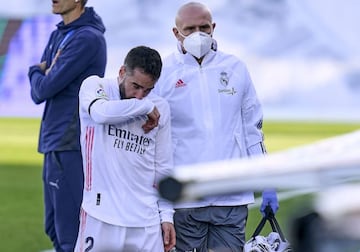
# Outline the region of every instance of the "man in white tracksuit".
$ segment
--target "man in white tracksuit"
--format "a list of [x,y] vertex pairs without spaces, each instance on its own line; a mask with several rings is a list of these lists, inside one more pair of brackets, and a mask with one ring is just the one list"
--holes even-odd
[[[212,37],[215,25],[212,21],[210,10],[201,3],[189,3],[182,6],[177,13],[173,32],[178,41],[178,50],[164,59],[162,73],[154,91],[169,102],[172,120],[172,135],[175,167],[185,165],[238,158],[244,158],[265,153],[262,129],[262,111],[251,79],[245,64],[235,57],[217,50],[216,42]],[[247,205],[254,202],[253,192],[243,192],[235,195],[209,197],[201,201],[181,203],[175,205],[174,221],[177,238],[177,251],[241,251],[245,242],[245,228],[248,212]],[[275,190],[265,190],[263,194],[263,201],[260,211],[264,212],[265,206],[270,204],[274,213],[279,209]]]
[[84,188],[79,233],[75,251],[136,251],[159,252],[168,251],[175,246],[175,231],[173,225],[173,215],[174,211],[171,204],[159,198],[157,190],[157,182],[162,178],[169,175],[173,169],[171,139],[170,116],[168,103],[162,98],[150,93],[159,77],[162,64],[160,56],[157,51],[147,47],[140,46],[132,49],[125,58],[124,64],[120,69],[118,79],[106,79],[95,76],[88,77],[82,84],[79,95],[81,134],[81,142],[84,172]]

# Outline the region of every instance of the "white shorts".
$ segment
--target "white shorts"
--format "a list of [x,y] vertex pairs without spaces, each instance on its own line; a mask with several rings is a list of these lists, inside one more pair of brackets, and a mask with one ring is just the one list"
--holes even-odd
[[124,227],[112,225],[101,221],[92,217],[82,210],[80,220],[80,226],[75,249],[75,252],[141,252],[164,252],[164,246],[162,236],[161,226],[159,225],[144,227]]

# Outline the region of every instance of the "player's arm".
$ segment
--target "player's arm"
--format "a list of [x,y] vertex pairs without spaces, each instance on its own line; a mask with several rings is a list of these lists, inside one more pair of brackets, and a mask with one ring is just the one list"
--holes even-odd
[[[165,177],[170,176],[173,170],[172,143],[171,139],[170,116],[170,111],[168,106],[166,106],[166,110],[162,109],[161,111],[162,117],[161,115],[160,121],[159,130],[156,136],[155,145],[156,143],[155,152],[155,182],[156,186],[158,182]],[[174,247],[176,243],[176,239],[175,230],[173,224],[173,216],[174,212],[173,205],[171,202],[159,197],[158,204],[161,224],[162,224],[163,237],[164,247],[165,251],[169,251]]]
[[139,100],[135,98],[131,99],[121,100],[116,100],[96,99],[89,107],[88,111],[92,119],[97,123],[104,124],[115,123],[119,123],[127,121],[131,119],[146,115],[150,113],[154,110],[154,105],[149,101],[145,99]]
[[[159,109],[162,115],[160,119],[159,129],[156,135],[155,144],[155,179],[154,184],[157,185],[160,180],[166,177],[171,175],[173,171],[173,159],[171,134],[170,115],[170,110],[168,105],[164,100],[164,103],[160,105]],[[171,203],[163,199],[159,199],[159,205],[160,215],[162,222],[168,222],[173,223],[173,215],[174,211]]]
[[80,105],[82,109],[85,109],[94,122],[101,124],[118,123],[124,122],[137,117],[141,116],[145,116],[153,111],[155,106],[151,101],[145,98],[141,100],[137,99],[110,100],[106,92],[106,87],[102,84],[103,80],[97,76],[92,76],[84,80],[79,93]]

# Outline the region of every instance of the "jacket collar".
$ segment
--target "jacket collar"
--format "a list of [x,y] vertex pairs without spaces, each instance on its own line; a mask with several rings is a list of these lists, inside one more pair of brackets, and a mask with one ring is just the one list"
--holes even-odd
[[178,50],[175,54],[176,59],[183,64],[197,66],[205,66],[209,64],[213,60],[216,55],[216,51],[212,49],[205,55],[201,65],[199,65],[199,64],[195,58],[195,57],[188,53],[183,53],[183,51],[178,46]]

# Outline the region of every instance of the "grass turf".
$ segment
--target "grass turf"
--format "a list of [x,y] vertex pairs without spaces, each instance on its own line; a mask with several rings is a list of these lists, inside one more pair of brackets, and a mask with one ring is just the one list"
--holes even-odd
[[41,176],[42,170],[41,168],[42,156],[37,153],[37,142],[39,127],[39,119],[0,118],[0,197],[1,201],[0,210],[0,235],[1,233],[0,251],[16,252],[23,251],[37,252],[47,248],[51,248],[51,244],[45,235],[43,229],[43,205]]
[[[20,118],[0,118],[0,197],[1,201],[0,210],[0,232],[1,236],[0,251],[14,252],[23,251],[36,252],[51,248],[51,244],[43,231],[43,209],[41,176],[42,170],[42,155],[37,153],[37,142],[40,119]],[[295,122],[264,122],[265,141],[269,153],[276,151],[309,143],[339,134],[346,133],[360,128],[360,124]],[[300,211],[305,207],[309,200],[309,196],[302,196],[281,202],[277,217],[286,234],[289,229],[289,216]],[[260,211],[256,208],[249,211],[247,238],[251,235],[261,218]],[[268,232],[268,228],[263,231]]]

